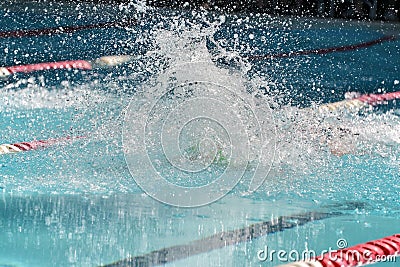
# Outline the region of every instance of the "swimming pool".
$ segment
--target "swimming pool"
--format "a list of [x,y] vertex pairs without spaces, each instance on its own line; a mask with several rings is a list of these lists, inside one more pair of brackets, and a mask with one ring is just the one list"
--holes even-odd
[[[349,246],[397,233],[400,229],[399,168],[400,125],[398,103],[392,101],[354,114],[350,112],[317,115],[311,107],[342,100],[346,92],[379,93],[399,91],[400,43],[398,39],[344,52],[280,56],[285,53],[359,44],[389,35],[398,36],[400,26],[396,24],[353,22],[330,20],[261,17],[244,14],[226,16],[209,14],[148,9],[144,6],[104,6],[20,3],[3,9],[1,32],[25,29],[41,29],[75,25],[92,25],[135,18],[139,23],[126,26],[109,26],[51,35],[1,38],[0,47],[4,66],[82,59],[92,60],[107,55],[134,54],[134,61],[116,67],[87,70],[53,70],[14,74],[1,81],[1,130],[0,144],[69,137],[85,137],[74,140],[64,140],[48,148],[4,155],[0,159],[1,173],[0,266],[151,266],[155,263],[164,263],[168,266],[273,266],[286,263],[285,259],[258,259],[260,250],[315,250],[318,255],[330,247],[336,250],[338,240],[345,239]],[[196,208],[179,208],[160,203],[149,196],[137,185],[125,160],[123,141],[124,119],[129,102],[136,112],[138,118],[146,116],[142,108],[160,82],[161,72],[183,65],[178,71],[193,70],[189,67],[194,65],[197,72],[184,73],[185,78],[197,80],[208,77],[219,85],[214,88],[230,101],[235,101],[220,85],[243,84],[250,93],[253,85],[262,88],[270,108],[262,116],[272,111],[277,140],[272,169],[263,185],[253,194],[243,194],[241,184],[226,196],[208,205]],[[346,147],[357,141],[357,150],[339,157],[334,155],[310,125],[320,125],[321,121],[329,135],[336,135],[327,127],[349,129],[358,135],[349,141],[347,135],[333,136],[333,140],[343,142]],[[273,222],[268,235],[252,238],[252,234],[238,231],[266,221]],[[179,184],[194,186],[207,182],[207,177],[199,175],[193,183],[173,173],[167,177]],[[253,55],[276,55],[263,60],[250,60]],[[260,159],[262,168],[269,169],[270,157]],[[375,266],[397,266],[395,262],[384,262]],[[212,53],[217,53],[221,60],[211,61]],[[161,171],[170,169],[161,161]],[[235,92],[234,96],[246,98],[245,94]],[[180,116],[165,119],[179,122]],[[227,236],[221,245],[219,235]],[[219,166],[210,173],[219,174]],[[136,94],[146,88],[144,95]]]

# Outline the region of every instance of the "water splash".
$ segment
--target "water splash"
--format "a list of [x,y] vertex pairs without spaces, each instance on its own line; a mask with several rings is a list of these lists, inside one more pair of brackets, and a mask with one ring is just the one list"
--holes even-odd
[[[175,96],[165,96],[164,101],[181,101],[203,96],[205,92],[230,103],[218,116],[232,117],[231,110],[236,111],[239,121],[246,121],[247,125],[243,131],[247,138],[246,146],[235,144],[240,160],[232,161],[237,169],[250,170],[259,163],[268,173],[271,156],[258,153],[262,143],[259,134],[272,135],[276,128],[277,149],[273,167],[268,176],[267,184],[275,187],[265,187],[263,193],[275,192],[276,185],[283,184],[288,192],[296,189],[294,185],[301,181],[315,183],[316,177],[331,177],[343,160],[337,156],[354,157],[365,163],[371,158],[385,157],[391,165],[395,166],[398,159],[399,127],[398,117],[394,114],[374,114],[325,117],[314,110],[280,105],[278,99],[281,94],[289,94],[290,88],[278,94],[269,88],[275,88],[275,81],[266,75],[252,72],[254,66],[239,55],[251,52],[250,46],[234,45],[234,49],[228,49],[229,36],[216,37],[228,19],[223,16],[215,16],[205,13],[171,14],[167,12],[159,15],[147,32],[151,44],[142,59],[109,74],[99,73],[90,73],[94,78],[85,80],[81,83],[73,83],[66,80],[50,88],[44,82],[45,78],[26,78],[5,86],[0,95],[4,103],[1,110],[10,114],[18,110],[32,110],[32,117],[44,117],[42,127],[32,127],[19,133],[16,128],[7,129],[3,138],[4,142],[11,142],[10,137],[14,137],[20,141],[45,137],[54,137],[79,133],[91,133],[89,140],[68,148],[62,146],[50,151],[41,151],[15,159],[18,172],[8,173],[4,188],[14,185],[20,189],[29,188],[34,191],[39,188],[44,192],[63,188],[70,192],[82,190],[88,192],[112,192],[137,190],[122,159],[121,129],[126,106],[131,98],[138,109],[144,104],[153,102],[167,90],[194,80],[212,82],[233,89],[229,92],[217,87],[208,86],[201,92],[190,92],[190,86],[171,91]],[[190,140],[188,133],[176,156],[180,160],[184,160],[188,149],[195,147],[186,158],[206,167],[218,154],[223,166],[229,162],[232,147],[221,132],[206,124],[199,124],[189,131],[202,133]],[[171,174],[170,178],[184,185],[200,185],[214,179],[213,175],[220,173],[220,169],[213,169],[211,175],[190,180]],[[167,119],[174,124],[169,131],[178,131],[180,126],[178,122],[194,110],[187,110]],[[251,118],[250,109],[256,112],[258,118],[271,118],[272,123],[263,123],[259,132]],[[32,175],[25,173],[23,163],[32,161]],[[134,41],[130,40],[129,47],[145,43],[140,36]],[[136,153],[144,152],[136,142],[129,147]],[[48,164],[38,158],[46,156],[58,164]],[[35,186],[26,186],[37,177],[41,177]],[[45,110],[59,110],[56,116],[47,114]],[[201,61],[200,68],[184,68],[189,65],[194,66]],[[207,143],[203,136],[211,136],[212,143]],[[138,120],[145,119],[145,114],[137,113]],[[244,99],[248,106],[242,106],[238,99]],[[166,141],[170,149],[176,143]],[[171,74],[179,66],[184,69]],[[266,95],[261,94],[259,88],[264,88]],[[8,162],[2,170],[12,167]],[[153,11],[143,8],[143,14]],[[25,177],[19,183],[15,180],[19,177]],[[328,185],[335,184],[330,178],[325,179],[331,181]],[[53,127],[49,132],[45,125]],[[275,35],[277,30],[273,27],[272,31]],[[234,119],[229,125],[235,126]],[[72,176],[74,181],[67,182]],[[40,170],[39,166],[47,166]],[[247,184],[252,180],[248,177]],[[10,124],[16,119],[10,119]]]

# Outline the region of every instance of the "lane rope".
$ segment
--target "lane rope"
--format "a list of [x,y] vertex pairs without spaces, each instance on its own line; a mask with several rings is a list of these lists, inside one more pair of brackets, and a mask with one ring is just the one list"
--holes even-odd
[[298,56],[309,55],[322,55],[337,52],[343,52],[361,49],[362,48],[366,48],[375,45],[383,43],[389,41],[393,41],[398,39],[398,37],[394,35],[387,35],[380,38],[374,40],[351,45],[331,47],[329,48],[316,49],[299,51],[282,53],[275,54],[259,55],[255,55],[243,56],[246,58],[253,61],[262,60],[274,59],[281,58],[289,58]]
[[[304,213],[278,217],[272,220],[253,224],[245,227],[229,231],[220,232],[205,238],[192,241],[186,244],[178,245],[164,248],[141,255],[124,259],[108,264],[101,267],[124,267],[155,266],[164,265],[179,260],[185,259],[197,255],[226,247],[241,244],[239,243],[250,242],[255,239],[272,234],[295,228],[312,222],[330,218],[343,215],[341,212],[306,212]],[[357,206],[353,204],[349,206]],[[346,206],[347,210],[350,207]]]
[[135,25],[137,22],[133,19],[127,19],[121,21],[107,22],[95,24],[75,26],[61,26],[53,28],[38,29],[26,30],[6,31],[0,32],[0,38],[10,38],[31,37],[58,34],[72,33],[83,30],[94,29],[98,29],[116,27],[125,27]]
[[21,65],[5,67],[0,67],[0,78],[5,78],[13,74],[20,73],[27,73],[31,72],[48,70],[65,69],[71,69],[90,70],[94,68],[101,68],[112,67],[126,63],[127,63],[135,59],[137,57],[125,55],[117,55],[115,56],[104,56],[94,60],[73,60],[53,62],[38,63],[34,64]]
[[322,105],[317,109],[321,112],[332,112],[341,110],[345,110],[356,111],[368,106],[372,106],[385,103],[387,101],[395,100],[400,98],[400,91],[395,92],[386,93],[378,94],[367,94],[353,97],[353,98],[337,102]]
[[[356,98],[323,105],[318,108],[320,112],[331,112],[343,109],[349,109],[353,111],[357,109],[371,105],[375,105],[384,103],[386,101],[400,99],[400,91],[395,92],[380,94],[369,94],[357,96]],[[0,155],[13,153],[22,152],[44,148],[64,142],[68,140],[72,140],[76,139],[87,138],[84,136],[79,136],[77,137],[68,137],[56,139],[43,140],[37,141],[16,143],[12,144],[4,144],[0,145]]]
[[278,266],[279,267],[351,267],[362,266],[378,262],[391,256],[395,257],[400,256],[400,234],[394,234],[394,235],[350,247],[335,251],[329,252],[318,257],[311,259]]
[[84,136],[79,136],[75,137],[66,137],[54,139],[42,140],[37,140],[28,142],[24,142],[9,144],[4,144],[0,145],[0,155],[16,153],[20,152],[24,152],[32,150],[36,150],[49,147],[67,142],[68,141],[73,141],[77,139],[82,139],[86,137]]
[[[89,70],[95,67],[101,68],[102,67],[110,67],[125,63],[132,60],[133,56],[125,55],[121,55],[117,56],[104,56],[94,61],[78,60],[74,60],[54,62],[50,62],[4,67],[0,67],[0,78],[4,78],[16,73],[24,73],[54,69],[74,69]],[[262,60],[278,58],[287,58],[297,56],[314,54],[319,55],[337,52],[342,52],[364,48],[388,41],[398,40],[396,35],[387,35],[378,39],[353,45],[333,47],[320,49],[308,50],[270,55],[252,55],[243,57],[252,60]],[[82,29],[92,29],[98,27],[108,27],[117,25],[121,25],[121,22],[114,22],[110,23],[106,23],[93,25],[54,28],[41,30],[23,31],[17,31],[15,35],[20,36],[28,36],[37,32],[45,34],[70,32]],[[10,35],[11,33],[0,32],[0,37]],[[129,25],[133,23],[128,20]],[[356,102],[352,103],[357,106]],[[349,102],[348,105],[352,105]]]

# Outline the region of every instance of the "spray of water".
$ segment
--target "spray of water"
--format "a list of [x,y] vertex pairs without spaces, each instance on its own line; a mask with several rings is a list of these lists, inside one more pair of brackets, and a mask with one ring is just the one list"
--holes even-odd
[[[387,157],[394,165],[398,157],[399,124],[397,115],[367,113],[362,116],[347,114],[324,115],[312,108],[306,109],[280,105],[274,100],[280,97],[271,92],[275,82],[268,77],[250,73],[253,66],[239,55],[249,53],[249,48],[237,45],[232,49],[226,49],[227,37],[216,40],[215,36],[227,19],[223,16],[215,16],[205,13],[160,15],[146,36],[153,42],[143,58],[126,66],[121,75],[101,77],[78,84],[65,81],[52,88],[47,87],[41,79],[24,79],[6,86],[0,93],[4,104],[1,108],[8,113],[18,110],[31,110],[32,116],[48,116],[42,127],[34,127],[16,135],[16,129],[9,129],[3,138],[12,136],[18,137],[16,141],[42,138],[47,124],[56,124],[57,117],[50,118],[45,112],[58,109],[64,120],[57,124],[70,125],[58,131],[57,126],[48,134],[57,136],[90,133],[88,139],[70,147],[61,146],[52,150],[23,155],[19,162],[30,159],[33,176],[27,175],[24,169],[6,174],[8,178],[3,181],[3,187],[19,184],[20,188],[51,190],[63,188],[68,192],[79,191],[97,192],[136,191],[135,182],[154,198],[175,205],[194,206],[209,203],[223,196],[236,186],[243,195],[252,192],[264,183],[263,192],[276,191],[277,183],[292,191],[295,178],[315,175],[330,176],[340,156],[350,154],[359,157]],[[133,47],[144,42],[140,37],[128,44]],[[142,4],[140,8],[142,14],[153,12]],[[16,183],[16,176],[26,177],[24,182]],[[123,159],[124,154],[133,179],[129,174]],[[54,164],[44,164],[50,158]],[[45,154],[47,159],[39,160]],[[45,166],[41,172],[38,166]],[[162,181],[166,188],[159,186]],[[195,194],[191,190],[201,190]],[[260,91],[261,86],[266,93]],[[36,178],[39,182],[32,183]]]

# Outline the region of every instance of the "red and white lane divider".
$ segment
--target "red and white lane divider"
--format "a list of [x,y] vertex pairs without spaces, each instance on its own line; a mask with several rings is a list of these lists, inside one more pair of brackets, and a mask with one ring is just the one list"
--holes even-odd
[[27,73],[37,71],[49,70],[64,69],[71,69],[90,70],[94,68],[101,68],[112,67],[126,63],[127,63],[135,59],[135,57],[127,55],[118,55],[116,56],[105,56],[91,61],[83,60],[73,60],[53,62],[49,62],[33,64],[12,66],[6,67],[0,67],[0,78],[4,78],[13,74],[18,73]]
[[278,266],[279,267],[352,267],[361,266],[378,262],[383,261],[389,257],[393,257],[400,256],[400,234],[396,234],[384,238],[368,242],[351,247],[335,251],[332,251],[318,257],[311,259]]
[[393,100],[400,99],[400,91],[396,92],[387,93],[379,94],[368,94],[356,96],[352,98],[337,102],[323,105],[318,108],[320,112],[332,112],[340,110],[349,110],[353,111],[358,110],[364,107],[371,106],[384,103],[385,101],[389,101]]
[[86,137],[82,136],[79,136],[77,137],[65,137],[56,139],[40,140],[28,142],[23,142],[11,144],[4,144],[0,145],[0,155],[4,154],[8,154],[27,151],[33,150],[37,150],[43,148],[49,147],[54,145],[61,144],[66,142],[73,141],[77,139],[82,139]]
[[[346,100],[324,105],[319,107],[319,111],[327,111],[331,112],[340,109],[346,108],[363,107],[369,105],[374,105],[388,101],[398,99],[400,99],[400,91],[396,92],[381,94],[369,94],[358,96],[354,99]],[[0,154],[8,154],[12,153],[21,152],[43,148],[62,143],[62,142],[85,138],[83,135],[79,137],[68,137],[56,139],[43,140],[37,141],[16,143],[12,144],[6,144],[0,145]]]
[[[4,78],[16,73],[27,73],[36,71],[40,71],[52,69],[72,69],[89,70],[93,68],[111,67],[131,61],[134,57],[127,55],[120,55],[118,56],[105,56],[93,61],[79,60],[74,60],[54,62],[49,62],[16,66],[0,67],[0,78]],[[285,58],[297,56],[314,54],[317,55],[355,50],[375,45],[387,41],[397,40],[399,38],[394,35],[389,35],[378,39],[367,42],[352,45],[318,49],[270,55],[254,55],[246,56],[244,57],[250,60],[261,60],[277,58]],[[130,25],[137,22],[135,21],[127,21],[123,23],[119,22],[106,23],[94,25],[53,28],[49,29],[25,31],[5,32],[0,32],[0,37],[15,37],[32,36],[56,33],[74,32],[78,30],[87,29],[116,26],[117,25]],[[357,105],[354,101],[353,104]]]

